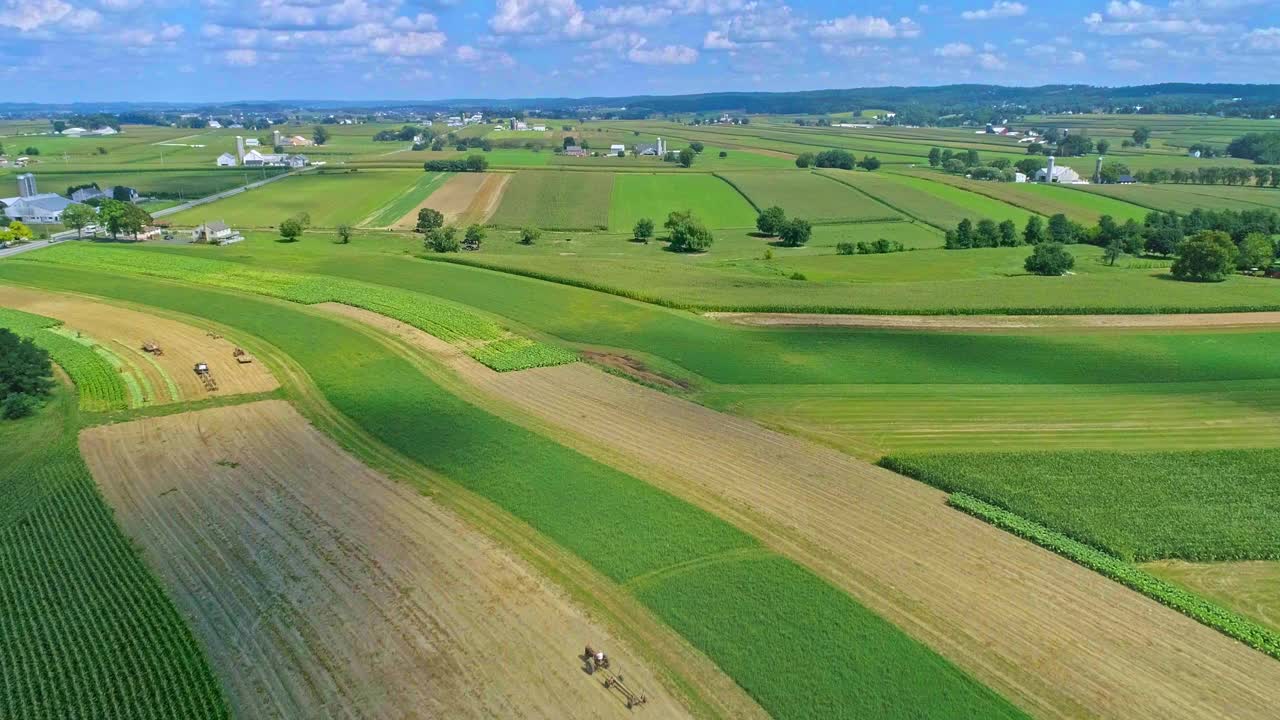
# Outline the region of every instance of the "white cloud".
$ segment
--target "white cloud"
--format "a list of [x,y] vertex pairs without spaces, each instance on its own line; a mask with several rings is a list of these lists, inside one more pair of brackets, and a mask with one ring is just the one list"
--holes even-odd
[[60,22],[60,26],[76,32],[84,32],[96,29],[101,25],[102,15],[95,10],[88,8],[79,8],[72,11],[62,18]]
[[717,16],[744,10],[751,6],[756,5],[756,0],[666,0],[663,6],[678,14],[685,15],[693,15],[697,14],[713,16]]
[[61,20],[72,12],[72,6],[61,0],[3,0],[0,4],[0,26],[12,27],[24,31],[29,31]]
[[438,27],[438,22],[436,16],[428,13],[420,13],[413,17],[403,16],[398,17],[391,23],[391,27],[397,30],[408,31],[435,31]]
[[681,45],[668,45],[651,49],[647,47],[647,43],[643,41],[638,45],[631,48],[627,54],[627,59],[634,63],[662,65],[686,65],[695,63],[700,55],[696,49]]
[[672,10],[664,7],[653,7],[642,5],[623,5],[611,7],[602,7],[592,11],[590,18],[593,23],[600,25],[613,27],[615,26],[644,27],[662,24],[668,22],[672,15]]
[[889,52],[885,47],[877,45],[850,44],[834,44],[824,43],[819,46],[823,53],[829,56],[847,59],[855,59],[871,57],[880,57],[885,55]]
[[849,15],[845,17],[820,22],[812,31],[813,36],[820,39],[834,41],[857,39],[890,39],[900,37],[911,38],[920,35],[920,26],[908,17],[901,18],[895,23],[881,17]]
[[956,42],[947,44],[934,50],[934,54],[941,57],[953,58],[962,57],[968,57],[974,55],[974,49],[968,44]]
[[1240,44],[1248,51],[1267,53],[1280,52],[1280,27],[1257,28],[1244,35]]
[[1206,22],[1198,17],[1163,13],[1158,9],[1135,0],[1111,0],[1106,9],[1106,16],[1098,12],[1091,13],[1084,18],[1084,22],[1089,31],[1104,35],[1118,36],[1131,35],[1178,34],[1203,36],[1222,33],[1227,29],[1225,25]]
[[985,52],[978,55],[977,60],[979,66],[986,70],[1004,70],[1007,66],[1005,61],[994,53]]
[[446,36],[439,32],[409,32],[374,38],[369,47],[379,54],[405,57],[415,57],[436,54],[442,50],[446,41]]
[[724,33],[715,30],[711,30],[706,33],[703,42],[703,48],[707,50],[731,50],[737,48],[738,44],[729,39]]
[[739,44],[750,44],[763,45],[795,37],[803,24],[793,13],[788,5],[769,2],[752,2],[747,4],[742,12],[723,16],[716,20],[712,29],[728,42]]
[[1141,62],[1135,59],[1129,58],[1116,58],[1108,61],[1107,66],[1111,69],[1126,72],[1132,72],[1144,69],[1146,66]]
[[1136,0],[1128,0],[1124,2],[1117,0],[1111,0],[1107,6],[1106,12],[1107,16],[1119,20],[1141,20],[1154,18],[1157,14],[1154,8]]
[[1007,0],[996,0],[990,8],[985,9],[961,12],[961,17],[966,20],[982,20],[1021,17],[1027,13],[1027,6],[1019,2]]
[[258,54],[255,50],[249,49],[237,49],[224,52],[223,57],[226,62],[231,65],[247,67],[257,65],[259,59]]
[[1065,61],[1069,64],[1076,65],[1080,65],[1086,63],[1087,57],[1082,51],[1069,51],[1065,57]]
[[461,45],[454,51],[453,58],[463,64],[487,67],[502,67],[507,68],[512,67],[516,64],[514,58],[506,52],[479,48],[469,45]]
[[498,35],[535,35],[581,37],[592,34],[595,30],[575,0],[498,0],[496,12],[489,20],[489,28]]

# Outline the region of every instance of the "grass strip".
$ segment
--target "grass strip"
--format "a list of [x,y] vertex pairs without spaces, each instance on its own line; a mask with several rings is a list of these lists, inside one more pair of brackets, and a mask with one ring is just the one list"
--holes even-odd
[[1124,561],[1001,508],[964,493],[957,492],[949,495],[948,504],[953,507],[1071,560],[1274,658],[1280,659],[1280,634],[1270,630],[1192,593],[1172,585]]

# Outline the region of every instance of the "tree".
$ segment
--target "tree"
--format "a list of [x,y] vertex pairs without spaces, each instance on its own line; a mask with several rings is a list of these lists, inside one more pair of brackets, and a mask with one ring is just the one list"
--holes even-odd
[[701,142],[695,141],[691,142],[689,147],[696,153],[702,153],[706,146]]
[[1108,162],[1103,165],[1100,172],[1100,181],[1104,183],[1113,184],[1119,182],[1121,177],[1131,175],[1131,171],[1126,164],[1118,162]]
[[786,221],[785,211],[780,207],[776,206],[772,206],[760,212],[757,218],[756,225],[759,232],[767,236],[777,236],[782,226]]
[[437,210],[430,208],[421,208],[418,212],[417,223],[415,229],[418,232],[425,233],[433,229],[443,226],[444,218],[443,214]]
[[123,229],[124,215],[127,204],[113,199],[103,200],[99,208],[98,217],[101,224],[107,228],[113,239],[117,239],[119,234]]
[[1124,249],[1121,237],[1117,235],[1111,238],[1104,247],[1104,259],[1107,265],[1114,266],[1116,262],[1123,253]]
[[524,245],[533,245],[541,236],[541,231],[534,227],[528,226],[521,229],[519,242]]
[[679,151],[677,158],[680,165],[687,168],[692,166],[695,156],[694,151],[689,148],[686,148]]
[[433,229],[426,234],[424,241],[426,248],[438,253],[453,252],[458,252],[461,246],[457,236],[457,228],[452,226],[446,226]]
[[963,160],[954,157],[944,161],[942,167],[947,173],[958,174],[965,172],[966,168]]
[[337,240],[338,244],[349,244],[353,230],[351,226],[347,224],[339,224],[336,228]]
[[94,222],[97,216],[94,210],[86,205],[75,203],[66,207],[63,212],[62,219],[62,225],[77,230],[77,238],[82,237],[82,230],[86,227]]
[[955,243],[956,248],[966,249],[974,247],[974,233],[972,221],[966,218],[958,222],[954,235]]
[[153,220],[150,214],[139,206],[129,203],[125,203],[120,222],[120,231],[131,233],[136,237]]
[[1147,227],[1143,247],[1147,252],[1164,256],[1176,254],[1178,245],[1181,241],[1182,235],[1180,231],[1172,227]]
[[838,149],[833,149],[820,152],[815,156],[814,163],[818,168],[835,168],[847,170],[852,170],[856,165],[856,158],[852,153],[846,150]]
[[937,147],[933,147],[929,152],[928,157],[928,162],[931,167],[938,167],[941,163],[941,149]]
[[1026,151],[1028,155],[1044,155],[1045,145],[1039,142],[1032,142],[1027,145],[1027,149]]
[[1050,217],[1048,224],[1048,239],[1053,242],[1066,244],[1075,242],[1075,228],[1069,219],[1061,212]]
[[639,219],[636,223],[633,229],[633,237],[635,241],[647,243],[655,236],[655,222],[650,218],[645,217]]
[[1060,142],[1057,149],[1059,155],[1066,156],[1081,156],[1091,153],[1094,149],[1094,142],[1086,135],[1082,133],[1069,135]]
[[1236,249],[1229,235],[1223,232],[1206,230],[1200,232],[1184,241],[1179,248],[1180,255],[1171,268],[1172,276],[1179,280],[1199,282],[1219,282],[1225,279],[1235,267],[1237,254]]
[[796,158],[795,163],[798,168],[808,168],[812,166],[815,160],[815,156],[813,153],[807,152],[799,154]]
[[1064,274],[1074,267],[1074,257],[1068,252],[1063,244],[1055,242],[1047,242],[1036,245],[1031,255],[1027,257],[1024,263],[1024,268],[1031,273],[1044,276],[1059,276]]
[[1133,131],[1132,136],[1133,142],[1137,145],[1144,146],[1149,140],[1151,135],[1151,131],[1148,127],[1140,126]]
[[301,225],[305,230],[311,226],[311,217],[309,212],[303,211],[296,214],[294,217]]
[[713,242],[713,236],[703,223],[692,216],[689,211],[671,213],[665,226],[670,230],[669,239],[669,249],[678,252],[703,252],[710,248]]
[[728,157],[728,152],[724,150],[720,150],[718,154],[719,158],[723,159]]
[[489,166],[488,160],[482,155],[473,154],[467,157],[465,161],[465,168],[467,172],[484,172]]
[[1027,226],[1022,229],[1022,242],[1028,245],[1038,245],[1045,241],[1044,227],[1044,223],[1040,221],[1040,215],[1033,215],[1027,219]]
[[288,242],[295,242],[300,238],[304,231],[304,227],[299,219],[292,217],[281,222],[279,226],[279,233],[283,241]]
[[970,149],[965,152],[964,162],[966,167],[975,167],[981,164],[980,153],[974,149]]
[[566,149],[577,144],[574,138],[566,135],[563,139],[562,148]]
[[1110,145],[1109,141],[1105,139],[1099,139],[1095,145],[1097,153],[1101,155],[1105,155],[1109,149]]
[[987,248],[999,246],[999,231],[995,222],[990,219],[983,219],[978,222],[974,236],[973,247],[982,247]]
[[1238,246],[1237,268],[1241,270],[1260,269],[1266,269],[1270,267],[1276,258],[1276,247],[1268,236],[1254,231],[1245,236]]
[[778,233],[782,241],[783,245],[790,247],[798,247],[807,243],[811,237],[812,231],[812,227],[809,221],[799,218],[793,218],[783,223]]
[[59,134],[63,132],[67,127],[65,122],[60,120],[52,121],[52,127],[54,132]]
[[0,327],[0,414],[7,419],[15,419],[29,414],[35,408],[35,399],[47,395],[54,386],[52,365],[47,352],[37,346],[29,338],[19,338],[15,333]]
[[858,166],[868,171],[875,171],[881,166],[881,162],[876,156],[865,156],[858,164]]
[[464,240],[467,247],[474,250],[479,248],[481,244],[487,235],[487,232],[483,226],[474,222],[465,230]]
[[329,130],[322,125],[316,125],[313,129],[313,141],[316,146],[321,146],[326,144],[330,137]]
[[1006,219],[1000,223],[998,228],[999,236],[999,244],[1003,247],[1010,247],[1018,245],[1019,242],[1016,225],[1012,220]]

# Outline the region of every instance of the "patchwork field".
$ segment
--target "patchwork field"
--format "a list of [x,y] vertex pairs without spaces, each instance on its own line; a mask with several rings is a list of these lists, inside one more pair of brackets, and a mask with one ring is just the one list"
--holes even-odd
[[1280,189],[1270,188],[1162,184],[1158,185],[1095,185],[1072,188],[1117,199],[1147,208],[1166,211],[1187,212],[1195,208],[1246,210],[1270,209],[1280,211]]
[[513,175],[504,173],[457,173],[420,203],[395,221],[394,229],[404,231],[416,228],[418,209],[429,208],[440,211],[444,216],[446,224],[465,226],[475,223],[485,224],[496,210],[505,190]]
[[421,181],[422,172],[391,170],[368,170],[364,171],[322,171],[285,179],[267,186],[172,215],[165,219],[176,225],[193,226],[211,220],[222,220],[236,228],[274,228],[287,219],[305,212],[310,216],[312,225],[322,228],[331,228],[341,224],[355,225],[387,204],[388,198],[398,197]]
[[407,708],[462,718],[525,716],[598,718],[630,716],[620,700],[583,673],[574,656],[589,639],[608,648],[634,684],[647,692],[651,709],[666,717],[687,716],[652,672],[617,638],[591,621],[558,590],[432,500],[369,470],[314,428],[284,401],[267,401],[89,429],[79,442],[87,462],[127,534],[139,545],[208,650],[237,717],[398,716]]
[[612,232],[629,233],[639,218],[650,218],[660,228],[670,212],[690,210],[711,229],[754,227],[757,213],[739,192],[719,178],[709,175],[660,175],[618,174],[615,180],[608,225]]
[[842,222],[892,219],[900,217],[899,213],[877,201],[849,187],[813,173],[794,171],[770,173],[742,172],[723,174],[724,178],[752,200],[756,207],[765,208],[776,205],[782,207],[789,215],[804,218],[814,222]]
[[416,210],[424,204],[433,193],[447,183],[451,176],[447,173],[424,173],[420,179],[398,196],[361,221],[360,226],[385,228],[398,223],[411,215],[416,216]]
[[1140,221],[1150,212],[1149,208],[1118,200],[1110,197],[1073,192],[1074,188],[1032,183],[1002,183],[971,180],[939,172],[919,175],[925,179],[974,192],[1044,216],[1063,214],[1073,220],[1089,226],[1096,224],[1100,216],[1109,215],[1118,222],[1122,223],[1128,220]]
[[614,174],[561,171],[519,171],[509,182],[491,222],[496,226],[517,228],[527,226],[558,230],[590,230],[607,228],[614,181]]

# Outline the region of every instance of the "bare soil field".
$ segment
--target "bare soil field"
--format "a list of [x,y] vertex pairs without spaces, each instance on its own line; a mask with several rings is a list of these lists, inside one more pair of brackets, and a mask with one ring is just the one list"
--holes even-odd
[[1206,313],[1155,315],[1093,315],[1025,316],[1009,315],[935,316],[830,314],[814,313],[756,313],[710,312],[705,314],[708,318],[739,325],[777,327],[835,327],[962,331],[1042,328],[1152,329],[1207,328],[1234,328],[1280,326],[1280,312]]
[[731,519],[775,548],[806,565],[1037,716],[1053,718],[1273,718],[1280,699],[1280,663],[1067,560],[947,507],[944,493],[852,457],[650,389],[581,364],[497,374],[419,330],[359,310],[331,308],[390,332],[452,367],[479,392],[474,399],[536,429],[556,432],[560,440]]
[[[211,396],[246,394],[274,390],[279,384],[269,371],[260,361],[242,365],[233,357],[234,343],[228,340],[209,336],[207,331],[176,321],[75,296],[0,285],[0,305],[60,320],[68,330],[81,332],[123,359],[144,375],[155,390],[154,404],[206,399]],[[193,369],[197,362],[207,363],[219,388],[214,392],[207,391]],[[141,348],[145,341],[156,342],[165,353],[159,357],[143,353]],[[176,388],[179,397],[173,398],[168,391],[170,380]]]
[[1280,631],[1280,561],[1250,561],[1207,563],[1195,563],[1169,560],[1144,564],[1144,568],[1153,574],[1212,599],[1275,630]]
[[395,230],[411,230],[416,227],[418,211],[424,207],[439,210],[444,216],[446,224],[468,225],[474,223],[484,224],[493,214],[511,177],[511,173],[456,173],[417,207],[393,225]]
[[624,644],[590,621],[563,593],[431,499],[370,470],[314,428],[285,401],[267,401],[88,429],[80,437],[81,452],[128,535],[136,541],[202,640],[240,718],[632,718],[621,697],[584,673],[578,656],[587,641],[607,648],[630,680],[649,695],[646,713],[662,718],[687,716],[647,667],[635,659]]

